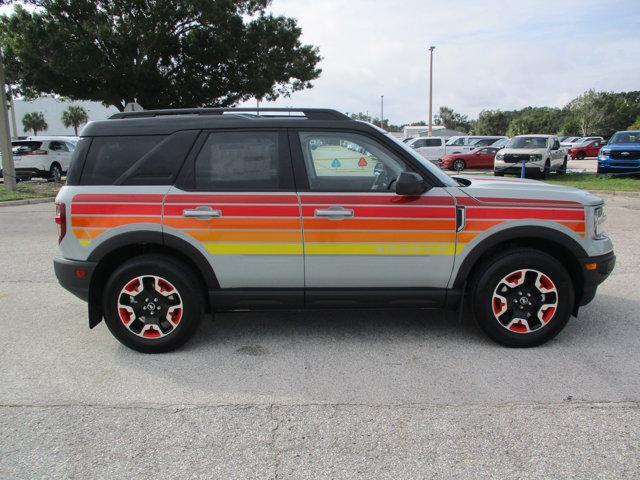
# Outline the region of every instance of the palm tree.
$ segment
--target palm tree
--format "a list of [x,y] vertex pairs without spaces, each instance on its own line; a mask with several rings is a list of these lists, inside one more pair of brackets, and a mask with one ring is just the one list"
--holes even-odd
[[88,115],[85,109],[80,106],[70,105],[62,114],[61,118],[63,123],[66,128],[73,126],[76,137],[78,134],[78,127],[88,121]]
[[44,131],[48,129],[48,125],[46,121],[42,112],[31,112],[25,114],[22,119],[23,127],[25,132],[32,131],[35,137],[39,131]]

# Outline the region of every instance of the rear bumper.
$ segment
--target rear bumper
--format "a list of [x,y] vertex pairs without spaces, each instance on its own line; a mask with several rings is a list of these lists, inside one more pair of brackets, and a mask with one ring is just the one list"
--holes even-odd
[[35,177],[46,177],[50,175],[48,171],[30,167],[26,168],[15,168],[16,177],[22,178]]
[[587,305],[594,297],[598,287],[608,277],[615,267],[616,258],[613,251],[604,255],[592,257],[585,257],[578,259],[583,269],[583,293],[580,301],[580,305]]
[[92,262],[70,260],[59,257],[55,257],[53,262],[55,274],[61,286],[82,300],[88,301],[89,293],[89,287],[94,270],[97,264]]

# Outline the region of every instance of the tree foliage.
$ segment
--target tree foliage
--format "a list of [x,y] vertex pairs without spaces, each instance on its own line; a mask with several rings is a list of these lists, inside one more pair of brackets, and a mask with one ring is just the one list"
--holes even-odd
[[271,100],[311,86],[320,73],[318,48],[300,43],[301,30],[294,19],[267,13],[268,0],[27,0],[28,8],[17,5],[11,14],[0,19],[0,37],[5,49],[8,78],[24,92],[52,93],[74,99],[99,101],[122,110],[126,104],[135,100],[145,108],[212,106],[229,106],[253,97]]
[[62,114],[61,119],[63,123],[66,128],[73,127],[76,137],[78,134],[78,127],[83,124],[87,123],[88,119],[88,115],[85,109],[80,106],[74,105],[70,105]]
[[473,122],[469,120],[467,115],[463,115],[446,106],[441,106],[439,112],[434,118],[434,125],[442,125],[448,129],[465,132],[469,132],[473,126]]
[[32,131],[35,136],[39,132],[48,130],[48,125],[42,112],[29,112],[24,115],[22,119],[23,129],[27,132]]
[[516,115],[517,111],[486,110],[480,111],[473,133],[477,135],[506,135],[509,125]]
[[517,113],[510,123],[507,132],[507,136],[512,136],[526,134],[553,134],[559,131],[563,123],[562,110],[557,108],[545,107],[527,107],[517,112]]
[[638,116],[633,124],[632,124],[627,128],[630,130],[640,130],[640,116]]

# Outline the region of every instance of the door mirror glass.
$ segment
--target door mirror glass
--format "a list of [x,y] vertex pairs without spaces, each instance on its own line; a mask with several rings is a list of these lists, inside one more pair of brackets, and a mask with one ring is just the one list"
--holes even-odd
[[428,189],[428,186],[421,176],[414,172],[403,171],[398,175],[396,183],[396,194],[400,195],[415,196],[420,195]]

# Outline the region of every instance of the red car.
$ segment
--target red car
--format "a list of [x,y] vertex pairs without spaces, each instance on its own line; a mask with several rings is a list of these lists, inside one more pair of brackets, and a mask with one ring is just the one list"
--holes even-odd
[[575,146],[569,149],[569,155],[571,159],[578,159],[582,160],[588,157],[597,157],[599,151],[607,142],[600,140],[594,140],[582,145]]
[[495,147],[479,147],[467,153],[463,153],[449,154],[440,159],[439,164],[440,168],[461,171],[467,168],[480,169],[493,169],[495,156],[499,149]]

